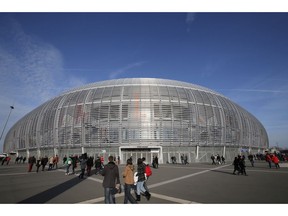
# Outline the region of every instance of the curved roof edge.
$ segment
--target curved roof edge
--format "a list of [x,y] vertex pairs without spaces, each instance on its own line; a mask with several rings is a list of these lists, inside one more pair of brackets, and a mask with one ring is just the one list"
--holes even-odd
[[198,85],[186,82],[174,80],[167,79],[153,78],[122,78],[120,79],[116,79],[100,81],[92,83],[87,84],[80,87],[69,90],[59,95],[59,96],[79,91],[91,89],[101,87],[131,85],[147,85],[168,86],[176,86],[184,88],[188,88],[192,89],[205,91],[208,92],[219,95],[226,98],[225,96],[217,92],[205,87]]

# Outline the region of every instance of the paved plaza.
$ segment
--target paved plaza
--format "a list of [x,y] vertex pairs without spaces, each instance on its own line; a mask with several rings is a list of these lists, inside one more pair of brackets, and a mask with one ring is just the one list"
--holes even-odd
[[[177,164],[161,164],[158,169],[152,169],[153,173],[147,182],[152,196],[149,202],[142,195],[140,204],[268,204],[288,204],[288,164],[284,163],[280,163],[280,170],[273,167],[270,169],[265,161],[255,161],[255,167],[251,167],[250,163],[246,159],[246,171],[249,176],[239,175],[232,175],[233,167],[230,162],[223,165],[212,165],[209,163],[197,163],[185,165]],[[39,204],[104,204],[104,193],[102,185],[103,177],[95,174],[82,180],[78,179],[78,174],[66,176],[63,167],[56,170],[35,172],[36,168],[34,165],[32,172],[27,172],[28,168],[28,164],[15,164],[12,160],[9,165],[0,165],[0,203],[3,204]],[[123,203],[124,193],[116,195],[116,201],[119,205]],[[119,165],[120,173],[124,170],[124,165]],[[121,183],[123,183],[123,179],[120,174]],[[77,173],[81,172],[78,166]]]

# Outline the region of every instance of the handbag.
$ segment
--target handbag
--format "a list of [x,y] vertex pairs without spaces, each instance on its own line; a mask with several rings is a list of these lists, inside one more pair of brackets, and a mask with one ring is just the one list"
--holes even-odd
[[118,184],[116,184],[114,188],[112,190],[112,194],[116,194],[119,193],[119,195],[122,191],[122,187],[121,184],[116,185]]
[[138,181],[138,172],[135,172],[134,175],[134,185],[136,185]]

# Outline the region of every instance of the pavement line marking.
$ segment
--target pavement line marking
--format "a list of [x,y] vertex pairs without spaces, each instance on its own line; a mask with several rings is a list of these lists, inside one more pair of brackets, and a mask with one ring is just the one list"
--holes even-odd
[[91,177],[87,177],[87,179],[98,182],[99,183],[103,183],[103,180]]
[[[158,183],[151,185],[149,185],[149,189],[152,188],[166,184],[181,180],[187,178],[202,174],[208,172],[212,170],[216,170],[231,165],[224,165],[226,166],[217,167],[212,169],[206,170],[188,175],[173,179]],[[179,203],[191,204],[194,203],[196,204],[198,202],[187,201],[187,200],[185,201],[181,199],[171,197],[163,195],[151,193],[152,194],[156,195],[156,198],[158,195],[158,198],[176,202]],[[77,203],[79,204],[91,204],[99,202],[104,200],[104,197],[99,197],[101,198],[92,199]],[[94,181],[101,182],[102,184],[102,180],[97,179],[90,177],[89,178],[89,179]],[[124,193],[120,193],[122,194],[117,194],[115,195],[116,199],[118,197],[124,196]]]
[[[274,168],[268,169],[270,168],[264,169],[257,169],[257,167],[248,167],[248,170],[246,166],[246,172],[256,172],[271,173],[281,173],[288,174],[288,172],[286,171],[282,171],[279,167],[279,169]],[[229,169],[222,169],[228,171],[232,171],[235,169],[233,168]],[[231,173],[232,175],[232,172]]]
[[149,185],[149,188],[152,188],[164,185],[164,184],[168,184],[173,182],[181,180],[195,176],[209,172],[213,170],[216,170],[224,167],[231,166],[229,165],[223,165],[225,166],[218,167],[211,169],[206,170],[199,172],[184,176],[176,178],[161,182],[155,184]]
[[151,195],[152,199],[154,197],[165,200],[171,201],[176,203],[185,204],[202,204],[197,202],[181,199],[177,198],[164,195],[161,194],[151,193],[152,197]]
[[78,204],[93,204],[104,201],[105,198],[103,197],[98,197],[100,198],[90,199],[92,200],[88,200],[81,202],[76,203]]
[[[92,204],[106,200],[105,199],[105,197],[100,197],[98,198],[92,199],[84,201],[77,203],[78,204]],[[124,192],[120,194],[116,194],[115,197],[116,198],[123,196],[124,196]]]
[[[202,204],[197,202],[181,199],[164,195],[160,194],[152,193],[151,192],[152,198],[154,197],[159,199],[166,200],[176,203],[183,204]],[[78,204],[93,204],[98,203],[104,201],[105,198],[104,197],[101,197],[97,198],[81,202],[77,203]],[[124,196],[124,192],[123,194],[116,194],[115,198],[119,197]]]
[[29,173],[25,172],[27,173],[14,173],[8,174],[10,173],[4,174],[0,174],[0,176],[5,176],[18,175],[25,175],[30,174],[33,172]]

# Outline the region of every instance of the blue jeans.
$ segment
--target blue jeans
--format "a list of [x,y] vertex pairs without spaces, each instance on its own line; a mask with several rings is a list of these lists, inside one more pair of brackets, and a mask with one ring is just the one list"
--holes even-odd
[[138,180],[137,185],[137,193],[139,196],[142,191],[144,193],[146,191],[144,187],[144,181],[140,182]]
[[125,195],[124,200],[124,204],[127,204],[128,202],[128,201],[133,204],[137,203],[137,202],[134,197],[133,197],[131,193],[131,189],[135,187],[134,185],[126,184],[125,183],[124,189]]
[[112,192],[113,188],[104,188],[105,204],[116,204],[115,196]]
[[66,173],[69,174],[69,171],[71,164],[67,164],[66,167]]

